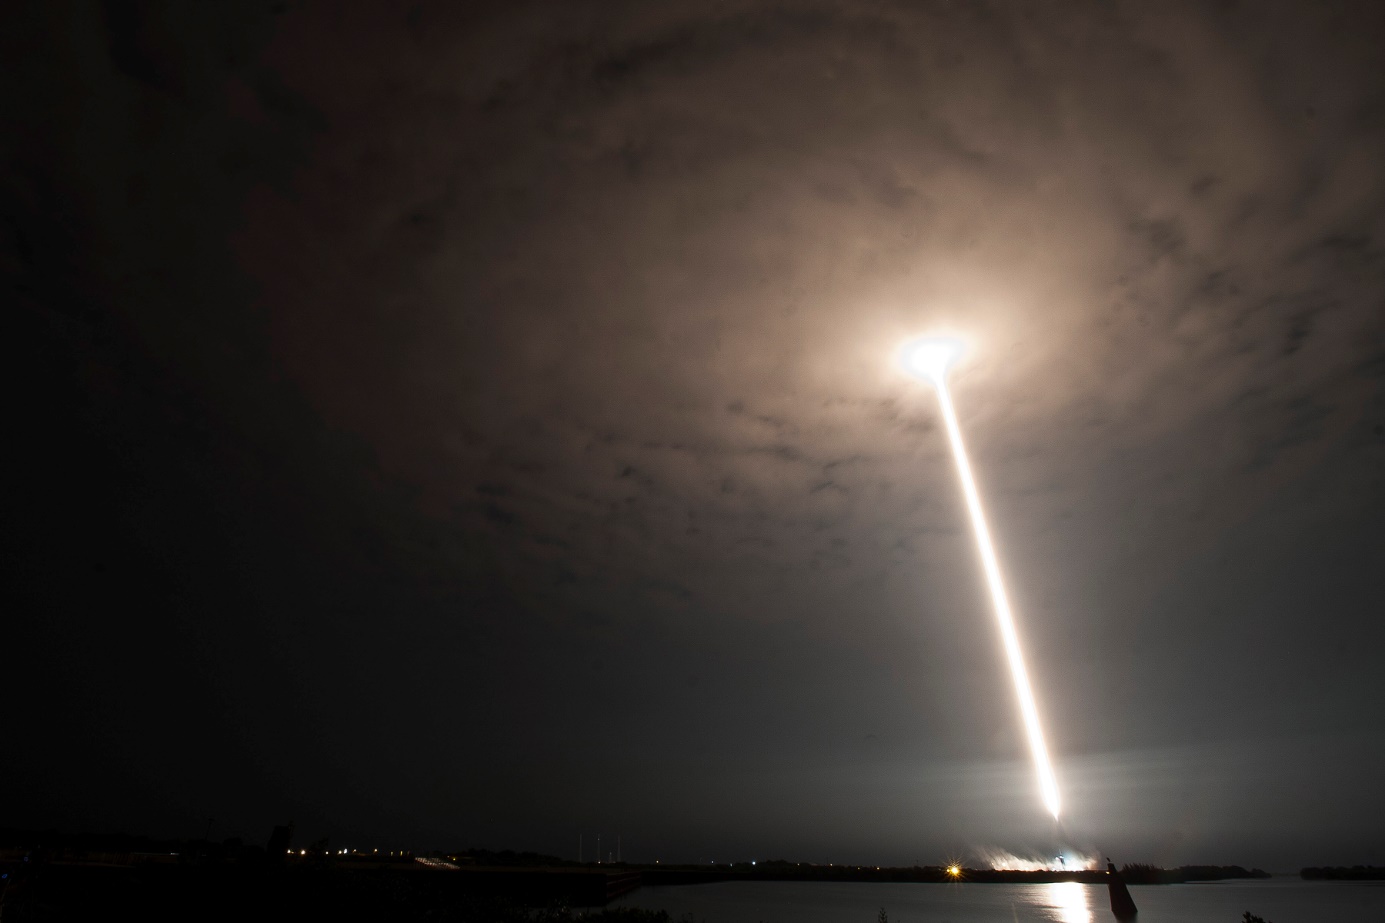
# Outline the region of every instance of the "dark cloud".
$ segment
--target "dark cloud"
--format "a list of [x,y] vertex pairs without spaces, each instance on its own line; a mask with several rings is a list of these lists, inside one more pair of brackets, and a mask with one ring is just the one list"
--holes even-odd
[[[7,777],[34,790],[31,822],[178,826],[212,813],[360,837],[402,836],[566,851],[578,828],[627,829],[631,854],[846,854],[898,862],[956,843],[1039,835],[1013,712],[932,396],[890,366],[906,336],[947,327],[971,341],[954,386],[1050,720],[1076,836],[1160,860],[1278,864],[1374,861],[1365,783],[1344,769],[1339,802],[1309,798],[1319,751],[1379,763],[1377,626],[1385,488],[1385,287],[1381,13],[1363,4],[835,4],[783,8],[749,1],[711,5],[432,5],[346,9],[304,3],[218,14],[135,3],[17,10],[3,42],[17,75],[5,97],[4,272],[17,317],[13,474],[6,556],[30,688],[60,690],[16,731],[24,753]],[[87,795],[71,795],[82,765],[114,767]],[[1272,802],[1282,827],[1256,826]],[[54,743],[59,712],[75,729]]]

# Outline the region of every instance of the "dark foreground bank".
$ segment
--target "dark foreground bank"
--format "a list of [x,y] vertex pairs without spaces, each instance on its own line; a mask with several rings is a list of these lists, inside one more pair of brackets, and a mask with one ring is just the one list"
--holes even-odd
[[31,870],[10,870],[9,886],[1,903],[3,923],[55,923],[124,917],[155,923],[190,920],[247,923],[264,920],[379,921],[454,921],[458,923],[565,923],[578,917],[591,923],[668,923],[668,916],[657,911],[628,908],[579,909],[564,889],[585,884],[559,875],[550,880],[504,876],[504,881],[482,875],[379,868],[255,868],[167,866],[150,863],[135,866],[51,865]]

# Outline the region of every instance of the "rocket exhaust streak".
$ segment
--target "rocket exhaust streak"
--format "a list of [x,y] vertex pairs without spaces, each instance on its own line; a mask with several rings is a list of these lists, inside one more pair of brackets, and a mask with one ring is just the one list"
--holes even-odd
[[1000,629],[1044,803],[1056,821],[1060,812],[1060,797],[1041,726],[1037,707],[993,546],[944,374],[928,375],[937,391],[954,458],[961,478],[967,505]]

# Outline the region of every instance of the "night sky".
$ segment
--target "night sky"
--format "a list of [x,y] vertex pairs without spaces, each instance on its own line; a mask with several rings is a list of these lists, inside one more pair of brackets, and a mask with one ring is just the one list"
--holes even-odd
[[[626,860],[935,863],[988,848],[1045,856],[1061,845],[1131,861],[1260,865],[1385,864],[1385,286],[1385,9],[1378,3],[689,2],[685,3],[319,4],[43,3],[7,3],[0,35],[0,263],[5,304],[0,826],[198,836],[264,842],[275,823],[340,846],[526,848],[576,859],[579,836],[621,837]],[[1065,798],[1063,831],[1043,811],[935,396],[893,362],[902,341],[937,329],[967,339],[952,388],[996,537]]]

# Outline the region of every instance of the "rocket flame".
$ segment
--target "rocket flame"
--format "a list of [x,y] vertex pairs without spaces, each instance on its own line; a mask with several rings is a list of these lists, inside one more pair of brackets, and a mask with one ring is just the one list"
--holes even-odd
[[1040,721],[1038,711],[997,560],[949,391],[943,373],[929,376],[937,391],[954,458],[960,475],[987,582],[992,598],[1017,696],[1044,804],[1056,820],[1060,812],[1060,799],[1056,778],[1051,764]]

